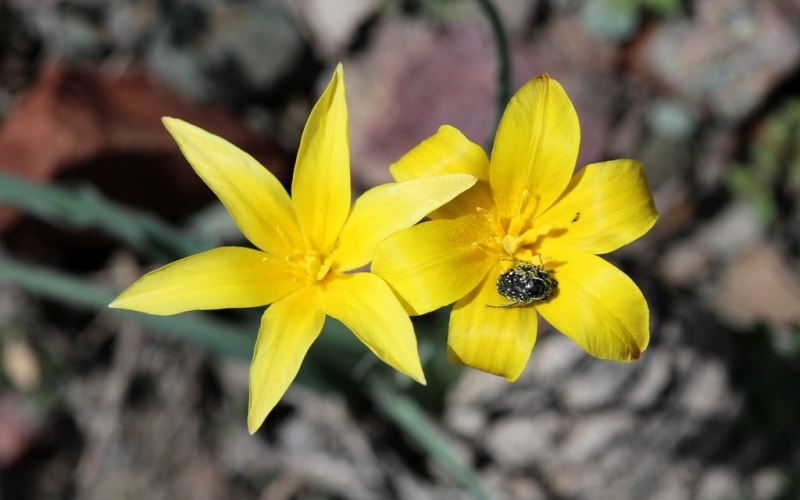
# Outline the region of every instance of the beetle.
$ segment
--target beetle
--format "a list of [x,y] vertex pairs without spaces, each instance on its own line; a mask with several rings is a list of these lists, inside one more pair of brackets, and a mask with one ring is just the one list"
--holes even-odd
[[496,281],[496,289],[499,295],[511,301],[509,304],[489,307],[506,308],[522,305],[526,305],[547,300],[557,291],[558,282],[552,275],[552,271],[545,269],[542,265],[538,265],[525,261],[516,261],[515,265],[499,275]]

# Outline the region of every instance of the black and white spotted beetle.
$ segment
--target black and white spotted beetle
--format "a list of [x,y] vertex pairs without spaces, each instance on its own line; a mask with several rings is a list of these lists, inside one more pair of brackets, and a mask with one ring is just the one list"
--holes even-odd
[[503,297],[512,302],[499,306],[490,306],[488,307],[507,308],[522,305],[526,305],[547,300],[556,292],[559,283],[552,276],[552,271],[545,270],[543,266],[524,261],[516,261],[515,265],[499,275],[496,281],[496,290]]

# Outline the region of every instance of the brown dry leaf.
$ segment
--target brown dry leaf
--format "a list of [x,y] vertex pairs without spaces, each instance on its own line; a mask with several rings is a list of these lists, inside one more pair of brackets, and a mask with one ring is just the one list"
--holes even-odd
[[0,393],[0,468],[4,468],[14,463],[27,449],[32,437],[33,431],[29,416],[25,414],[25,406],[19,396],[12,393]]
[[[220,108],[190,102],[140,73],[112,76],[97,68],[83,69],[67,68],[55,62],[45,63],[37,83],[21,97],[0,127],[0,169],[39,182],[46,182],[57,177],[92,182],[111,198],[147,209],[173,219],[184,216],[210,197],[210,192],[190,169],[159,120],[163,116],[175,116],[196,124],[235,143],[253,155],[283,179],[287,172],[284,162],[271,142],[253,132],[238,119]],[[6,230],[17,217],[10,209],[0,207],[0,231]]]

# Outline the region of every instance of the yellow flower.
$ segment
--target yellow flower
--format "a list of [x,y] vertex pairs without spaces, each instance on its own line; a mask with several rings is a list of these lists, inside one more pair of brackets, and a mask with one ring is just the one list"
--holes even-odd
[[121,294],[109,307],[166,315],[187,311],[272,305],[263,314],[250,369],[248,428],[251,433],[257,430],[293,381],[309,348],[321,331],[326,314],[342,322],[380,359],[419,382],[425,384],[411,320],[388,285],[373,273],[356,271],[369,263],[377,243],[388,235],[413,224],[475,183],[476,179],[463,173],[378,186],[366,192],[351,205],[348,126],[342,65],[338,66],[324,93],[314,107],[303,132],[293,178],[291,199],[277,179],[249,155],[222,139],[178,119],[164,118],[163,122],[198,175],[220,199],[245,237],[259,249],[223,246],[173,262],[142,277]]
[[515,380],[525,368],[536,340],[538,314],[594,357],[622,361],[637,360],[649,343],[649,311],[641,291],[628,276],[597,255],[608,253],[640,237],[652,227],[658,216],[640,164],[632,160],[617,160],[589,165],[573,175],[580,142],[579,123],[574,107],[561,86],[545,74],[522,87],[509,103],[500,122],[489,162],[483,150],[452,127],[444,126],[390,167],[397,182],[456,172],[470,173],[480,179],[476,185],[430,215],[432,220],[394,234],[377,246],[371,270],[390,283],[412,313],[421,314],[456,301],[449,324],[448,355],[453,361]]

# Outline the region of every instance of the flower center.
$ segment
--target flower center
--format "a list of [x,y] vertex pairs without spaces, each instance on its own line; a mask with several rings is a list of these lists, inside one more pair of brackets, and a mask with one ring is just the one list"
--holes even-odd
[[316,281],[318,282],[324,280],[329,274],[334,264],[330,258],[321,255],[317,252],[313,251],[305,251],[296,253],[288,257],[289,261],[295,264],[296,268],[295,274],[298,278],[302,278],[311,282]]
[[[538,198],[531,199],[529,191],[525,190],[522,194],[517,210],[508,217],[498,218],[486,209],[479,209],[479,213],[483,214],[487,219],[494,235],[496,243],[502,253],[500,257],[506,259],[530,260],[532,256],[536,254],[535,250],[542,236],[548,234],[553,228],[552,224],[536,226],[533,216],[538,204]],[[519,255],[524,252],[531,255]]]

